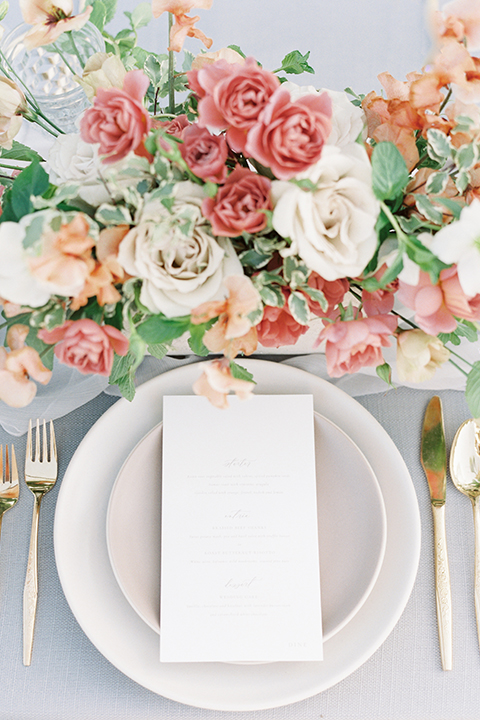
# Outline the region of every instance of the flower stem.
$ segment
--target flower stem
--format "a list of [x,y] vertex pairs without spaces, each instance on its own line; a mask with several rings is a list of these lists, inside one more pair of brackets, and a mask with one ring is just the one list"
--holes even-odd
[[61,58],[65,64],[72,74],[74,76],[77,74],[68,61],[65,56],[55,43],[52,43],[51,46],[54,50]]
[[83,68],[84,67],[84,63],[76,44],[73,35],[73,31],[70,31],[66,33],[68,36],[74,53],[78,59],[81,67]]
[[454,361],[450,358],[448,361],[458,370],[463,374],[468,377],[468,373],[463,369]]
[[[173,114],[175,110],[175,94],[174,83],[175,63],[173,51],[169,49],[168,54],[168,75],[169,97],[169,106],[168,108],[169,112]],[[173,17],[172,13],[168,13],[168,20],[169,44],[170,46],[170,37],[171,31],[173,24]]]

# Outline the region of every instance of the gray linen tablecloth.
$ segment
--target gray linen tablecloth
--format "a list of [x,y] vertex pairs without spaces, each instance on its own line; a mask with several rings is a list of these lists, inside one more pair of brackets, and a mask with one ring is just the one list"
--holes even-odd
[[[386,641],[362,667],[337,685],[316,696],[285,707],[253,712],[223,712],[194,708],[163,698],[140,686],[121,673],[102,656],[79,627],[64,597],[55,566],[53,536],[55,503],[65,469],[85,433],[117,398],[103,394],[55,423],[61,457],[59,482],[43,501],[40,521],[39,548],[40,590],[32,665],[26,669],[22,663],[22,601],[33,497],[23,484],[18,505],[4,516],[0,550],[0,719],[5,720],[122,720],[221,720],[354,720],[477,720],[480,716],[480,653],[476,630],[473,597],[473,522],[470,502],[455,489],[449,480],[447,492],[447,528],[453,599],[454,633],[454,669],[448,673],[441,670],[435,611],[432,522],[428,490],[418,456],[422,418],[433,390],[399,389],[357,397],[358,401],[377,418],[396,444],[408,467],[416,490],[422,518],[422,547],[418,574],[414,589],[402,617]],[[461,391],[443,390],[439,392],[443,402],[448,447],[459,424],[470,415]],[[18,457],[24,460],[25,436],[13,438],[0,429],[0,443],[15,441]]]

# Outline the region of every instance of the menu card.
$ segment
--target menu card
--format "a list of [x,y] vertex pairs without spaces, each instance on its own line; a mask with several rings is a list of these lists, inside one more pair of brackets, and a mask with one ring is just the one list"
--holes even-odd
[[309,395],[256,395],[245,402],[231,396],[227,410],[216,409],[200,396],[164,396],[161,575],[160,660],[166,662],[223,661],[314,661],[322,659],[322,636],[315,466],[313,398]]

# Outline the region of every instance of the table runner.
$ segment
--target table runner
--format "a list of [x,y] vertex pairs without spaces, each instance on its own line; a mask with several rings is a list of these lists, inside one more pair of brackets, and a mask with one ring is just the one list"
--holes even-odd
[[[422,547],[418,576],[410,599],[400,621],[382,646],[361,668],[340,683],[319,695],[285,707],[253,712],[224,712],[193,708],[158,696],[135,683],[110,664],[97,650],[79,627],[63,595],[55,566],[53,546],[53,526],[55,502],[67,464],[85,433],[116,398],[102,394],[67,416],[56,421],[57,440],[61,457],[59,483],[44,499],[40,522],[40,594],[32,665],[29,669],[22,666],[22,599],[33,498],[24,485],[16,508],[4,517],[0,547],[0,669],[2,680],[0,720],[123,720],[173,720],[178,717],[184,720],[320,720],[467,720],[480,717],[480,653],[476,632],[473,599],[473,523],[470,502],[448,482],[447,493],[447,529],[452,581],[454,632],[454,668],[450,673],[441,671],[436,622],[433,573],[432,524],[427,485],[419,461],[419,441],[423,414],[432,390],[400,389],[357,397],[358,401],[377,418],[393,439],[409,467],[417,494],[422,518]],[[443,402],[448,447],[459,424],[470,415],[461,391],[439,391]],[[24,458],[25,436],[14,439],[19,458]],[[11,442],[13,438],[1,430],[0,443]],[[301,359],[290,359],[289,364],[298,364]]]

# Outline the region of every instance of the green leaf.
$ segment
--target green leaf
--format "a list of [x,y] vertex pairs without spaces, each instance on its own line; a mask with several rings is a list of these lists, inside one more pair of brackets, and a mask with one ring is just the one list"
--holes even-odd
[[95,0],[92,4],[93,9],[88,20],[93,24],[102,32],[106,23],[107,9],[105,3],[101,0]]
[[465,395],[472,417],[476,418],[480,417],[480,362],[478,361],[473,364],[473,367],[467,378]]
[[109,384],[116,384],[118,387],[123,397],[130,402],[134,399],[135,395],[135,376],[134,371],[129,371],[128,373],[120,378],[115,382],[111,382],[109,379]]
[[100,223],[104,224],[106,226],[129,225],[132,223],[132,219],[128,209],[120,205],[115,206],[106,204],[102,204],[95,213],[95,220]]
[[166,68],[162,67],[162,63],[158,60],[156,56],[152,54],[150,54],[145,61],[144,66],[144,71],[147,76],[150,80],[153,86],[156,87],[165,81]]
[[444,206],[447,210],[451,212],[454,219],[457,220],[459,219],[463,206],[458,202],[449,198],[439,197],[434,199],[436,202]]
[[301,289],[306,294],[310,297],[313,301],[318,303],[323,311],[326,312],[328,308],[328,302],[323,292],[319,289],[313,288],[308,285],[304,285]]
[[438,337],[444,345],[450,343],[455,346],[458,346],[462,343],[456,332],[450,333],[438,333]]
[[427,147],[427,151],[429,155],[433,160],[441,162],[443,160],[449,157],[452,150],[451,142],[447,135],[438,129],[433,128],[427,131],[427,138],[428,142]]
[[449,177],[449,174],[445,172],[437,172],[431,174],[428,179],[426,183],[425,190],[427,194],[434,194],[434,195],[442,193],[445,189],[447,185]]
[[103,0],[106,10],[106,19],[105,24],[106,24],[113,20],[115,16],[117,8],[117,0]]
[[280,70],[288,74],[301,74],[305,72],[314,74],[314,69],[307,63],[310,53],[309,51],[304,55],[297,50],[295,50],[287,54],[283,59]]
[[195,60],[195,55],[187,50],[184,49],[184,57],[182,65],[182,70],[187,73],[191,69],[194,58]]
[[376,367],[376,372],[379,377],[389,385],[392,385],[391,376],[392,376],[392,372],[391,368],[389,364],[385,362],[385,363]]
[[31,328],[26,339],[26,344],[36,350],[39,354],[42,362],[47,369],[53,370],[54,358],[54,351],[55,345],[50,345],[45,343],[37,337],[37,328]]
[[49,186],[49,182],[48,175],[38,162],[33,162],[16,177],[10,189],[6,194],[3,204],[3,212],[0,218],[0,222],[4,222],[8,220],[17,221],[26,215],[33,211],[33,205],[31,201],[31,195],[36,196],[43,195],[47,190]]
[[253,379],[253,374],[251,373],[245,368],[232,360],[230,363],[230,369],[232,376],[236,379],[244,380],[245,381],[255,383]]
[[258,253],[255,249],[249,249],[240,254],[239,258],[243,266],[251,267],[255,269],[259,269],[267,264],[271,258],[271,254],[262,254]]
[[170,349],[170,347],[168,344],[158,343],[152,343],[147,346],[147,351],[148,349],[149,354],[157,359],[163,359]]
[[302,325],[307,325],[309,321],[310,315],[307,301],[301,293],[295,291],[291,293],[288,299],[288,306],[292,315],[297,322]]
[[19,142],[14,140],[11,149],[2,148],[0,156],[3,161],[5,159],[26,162],[43,162],[43,158],[33,149]]
[[5,17],[9,9],[9,4],[6,0],[2,0],[4,1],[0,3],[0,21],[2,21]]
[[206,331],[212,325],[212,321],[208,323],[204,323],[197,325],[191,324],[190,329],[190,336],[188,339],[189,346],[193,353],[200,356],[205,357],[209,354],[209,349],[203,344],[203,338]]
[[142,338],[149,344],[168,343],[181,336],[190,329],[190,316],[186,316],[177,318],[168,318],[163,315],[154,315],[136,327],[137,331]]
[[402,192],[409,180],[409,174],[405,161],[399,151],[393,143],[387,142],[383,142],[376,145],[372,154],[372,182],[374,193],[379,200],[392,200],[396,198],[398,194]]
[[133,11],[131,15],[131,19],[132,25],[135,30],[147,26],[152,19],[152,12],[150,3],[144,2],[140,2]]
[[416,194],[415,199],[416,206],[419,212],[432,222],[440,226],[443,222],[443,216],[442,211],[435,207],[426,195]]
[[455,184],[460,194],[464,193],[470,181],[470,177],[467,171],[461,170],[458,174],[455,180]]
[[473,167],[477,163],[478,159],[478,147],[474,143],[470,143],[459,148],[455,155],[455,162],[459,170],[467,171]]
[[276,307],[281,307],[285,304],[285,300],[284,296],[279,287],[275,286],[271,286],[266,285],[259,288],[259,292],[262,300],[265,305]]

